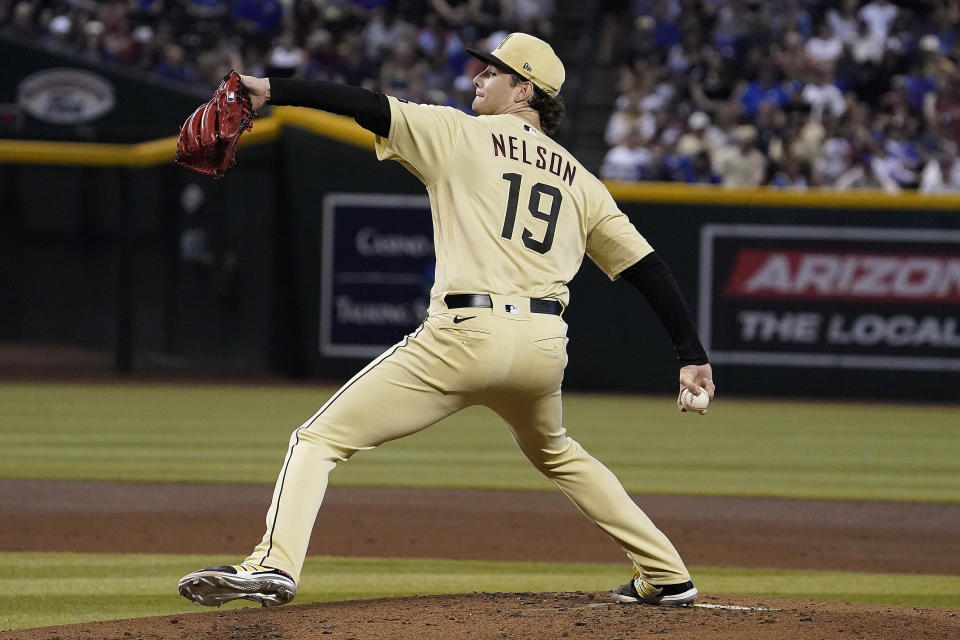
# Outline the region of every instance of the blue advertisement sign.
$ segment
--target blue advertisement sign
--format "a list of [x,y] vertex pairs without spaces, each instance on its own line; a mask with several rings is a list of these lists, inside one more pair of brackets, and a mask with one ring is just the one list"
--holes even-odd
[[429,201],[425,196],[364,194],[329,194],[324,198],[323,217],[324,230],[321,263],[320,353],[325,356],[342,357],[375,357],[415,328],[426,318],[435,265],[432,224]]

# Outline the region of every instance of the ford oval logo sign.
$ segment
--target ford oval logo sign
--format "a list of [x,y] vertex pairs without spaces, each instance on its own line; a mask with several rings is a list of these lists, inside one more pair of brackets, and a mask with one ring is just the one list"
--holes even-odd
[[64,68],[53,68],[34,73],[24,79],[18,87],[17,103],[29,115],[45,123],[65,125],[85,124],[96,120],[112,110],[115,104],[114,88],[108,80],[94,73],[78,69]]

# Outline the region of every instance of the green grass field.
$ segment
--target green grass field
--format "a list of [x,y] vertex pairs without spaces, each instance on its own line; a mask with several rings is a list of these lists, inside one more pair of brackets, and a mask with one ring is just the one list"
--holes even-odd
[[[210,611],[185,601],[176,593],[175,582],[184,574],[211,561],[210,557],[124,554],[0,553],[6,571],[0,581],[0,630],[95,620]],[[605,591],[629,578],[623,565],[545,563],[519,563],[407,559],[339,558],[309,558],[295,604],[393,596],[485,592]],[[960,607],[960,577],[731,569],[691,568],[703,593],[726,593],[791,598],[951,608]],[[232,603],[223,608],[257,605]]]
[[[567,432],[615,471],[628,490],[636,492],[946,502],[960,502],[960,408],[718,399],[706,417],[677,413],[671,399],[567,394],[564,411]],[[313,414],[333,392],[334,388],[99,385],[0,384],[0,478],[135,481],[273,483],[283,460],[290,432]],[[333,474],[332,484],[529,489],[554,490],[526,461],[495,414],[484,408],[471,408],[417,435],[357,455]]]
[[[567,394],[564,420],[569,433],[616,472],[630,492],[947,502],[960,502],[960,408],[718,399],[706,417],[677,413],[672,399]],[[333,388],[144,385],[0,384],[0,478],[272,484],[282,463],[290,432],[305,420],[334,392]],[[0,630],[82,621],[201,611],[176,595],[174,584],[183,573],[216,560],[209,557],[42,553],[0,553],[6,570],[0,580]],[[422,433],[359,455],[333,473],[334,485],[532,489],[555,490],[525,460],[499,419],[487,410],[474,407]],[[490,591],[604,590],[625,579],[623,565],[508,563],[429,560],[310,558],[297,602],[328,601],[396,595]],[[702,568],[692,569],[703,592],[960,608],[960,577]]]

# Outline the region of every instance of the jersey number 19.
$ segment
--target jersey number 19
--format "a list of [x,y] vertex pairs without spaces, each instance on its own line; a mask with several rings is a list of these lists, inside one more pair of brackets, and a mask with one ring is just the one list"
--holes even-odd
[[[542,239],[538,241],[529,229],[524,228],[521,238],[525,247],[541,254],[547,253],[552,247],[555,232],[562,201],[562,195],[559,189],[551,185],[538,182],[531,187],[527,208],[532,217],[547,222],[546,230]],[[507,239],[512,239],[514,230],[521,187],[522,175],[514,173],[503,173],[502,178],[510,183],[508,201],[501,236]],[[543,195],[550,196],[551,204],[549,212],[544,212],[539,209]]]

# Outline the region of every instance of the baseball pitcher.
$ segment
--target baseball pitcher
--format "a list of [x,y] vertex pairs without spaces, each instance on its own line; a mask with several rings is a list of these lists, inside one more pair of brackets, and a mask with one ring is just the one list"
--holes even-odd
[[[680,390],[713,397],[712,371],[677,285],[665,264],[617,206],[603,185],[550,137],[564,115],[558,94],[565,79],[564,67],[548,43],[524,33],[512,33],[491,52],[468,50],[488,65],[475,79],[474,117],[448,107],[413,104],[359,88],[330,83],[241,76],[256,109],[265,103],[311,107],[350,116],[376,136],[376,157],[398,161],[424,183],[430,198],[436,254],[436,273],[427,319],[415,330],[356,374],[292,435],[267,515],[264,538],[241,564],[200,569],[180,579],[179,593],[198,604],[217,605],[242,597],[265,605],[287,604],[295,595],[312,529],[333,468],[356,453],[417,432],[466,407],[480,403],[501,416],[527,458],[624,550],[634,566],[634,578],[611,592],[617,602],[674,605],[691,604],[699,594],[674,546],[627,494],[616,477],[565,433],[561,409],[561,385],[566,364],[567,325],[561,316],[570,299],[567,286],[587,254],[612,280],[623,276],[645,295],[672,339],[680,365]],[[677,401],[682,412],[691,405]]]

